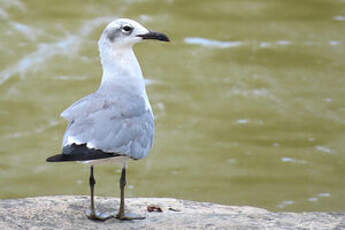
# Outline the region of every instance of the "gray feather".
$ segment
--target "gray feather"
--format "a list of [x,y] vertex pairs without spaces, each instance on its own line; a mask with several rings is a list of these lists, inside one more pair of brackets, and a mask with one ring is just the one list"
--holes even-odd
[[68,145],[68,136],[79,142],[75,144],[88,144],[91,148],[99,149],[105,152],[117,153],[127,155],[132,158],[139,159],[145,157],[152,147],[154,132],[154,123],[152,111],[146,104],[144,96],[126,91],[120,88],[113,92],[107,91],[98,91],[83,98],[76,102],[63,112],[61,116],[67,119],[69,123],[64,136],[63,146]]

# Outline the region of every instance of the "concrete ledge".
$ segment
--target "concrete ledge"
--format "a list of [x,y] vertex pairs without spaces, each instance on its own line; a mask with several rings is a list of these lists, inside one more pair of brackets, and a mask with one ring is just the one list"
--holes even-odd
[[[41,197],[18,199],[0,200],[0,229],[97,229],[214,229],[285,229],[345,229],[345,212],[334,212],[324,213],[320,212],[300,213],[274,213],[263,209],[251,207],[240,207],[220,205],[211,203],[180,200],[168,198],[130,198],[126,199],[126,203],[127,211],[140,215],[146,216],[146,220],[140,220],[125,222],[121,222],[116,219],[110,219],[105,222],[96,222],[88,220],[84,213],[89,206],[89,197],[85,196],[53,196],[51,197]],[[115,212],[119,204],[119,199],[107,197],[96,197],[96,203],[97,209],[101,211]],[[147,212],[147,205],[156,205],[162,208],[162,212]]]

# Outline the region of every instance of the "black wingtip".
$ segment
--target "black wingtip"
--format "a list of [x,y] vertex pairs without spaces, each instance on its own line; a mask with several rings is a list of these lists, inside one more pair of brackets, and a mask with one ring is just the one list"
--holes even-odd
[[66,146],[62,149],[62,154],[60,154],[54,155],[46,159],[47,162],[56,162],[77,161],[82,161],[95,160],[108,158],[113,157],[122,156],[121,154],[104,152],[100,150],[96,149],[91,149],[86,146],[86,144],[76,145],[78,144],[74,144]]
[[54,155],[46,159],[47,162],[58,162],[69,161],[68,159],[68,155],[64,154],[56,154],[58,155]]

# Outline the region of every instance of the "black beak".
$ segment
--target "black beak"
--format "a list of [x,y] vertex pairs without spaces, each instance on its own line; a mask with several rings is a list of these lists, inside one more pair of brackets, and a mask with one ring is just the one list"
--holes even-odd
[[168,42],[170,41],[168,37],[164,34],[163,33],[150,31],[151,32],[145,33],[147,34],[142,34],[136,36],[143,38],[144,39],[152,39]]

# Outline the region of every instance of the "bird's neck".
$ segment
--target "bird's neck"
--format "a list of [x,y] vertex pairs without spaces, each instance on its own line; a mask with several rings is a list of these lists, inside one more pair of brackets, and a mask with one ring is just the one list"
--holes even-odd
[[103,70],[102,80],[100,88],[109,87],[130,87],[134,89],[141,90],[145,90],[144,80],[142,74],[141,68],[133,51],[132,47],[123,47],[121,48],[114,49],[109,49],[105,52],[101,52],[101,59]]

